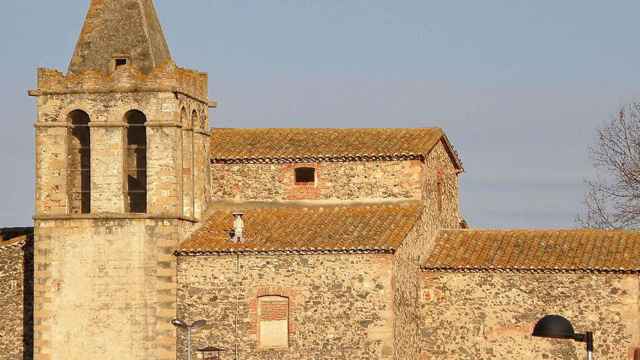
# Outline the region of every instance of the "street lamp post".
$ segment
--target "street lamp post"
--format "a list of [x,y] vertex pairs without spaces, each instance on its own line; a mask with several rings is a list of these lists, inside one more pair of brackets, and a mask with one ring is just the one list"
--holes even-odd
[[574,329],[570,321],[563,317],[558,315],[547,315],[538,321],[534,328],[532,335],[536,337],[563,339],[569,339],[578,342],[582,342],[586,343],[587,355],[588,360],[593,360],[593,332],[587,332],[583,334],[575,333]]
[[189,326],[184,320],[175,319],[170,322],[177,328],[180,328],[187,331],[187,350],[188,360],[192,360],[192,346],[191,342],[192,332],[206,325],[206,320],[200,320],[196,321]]

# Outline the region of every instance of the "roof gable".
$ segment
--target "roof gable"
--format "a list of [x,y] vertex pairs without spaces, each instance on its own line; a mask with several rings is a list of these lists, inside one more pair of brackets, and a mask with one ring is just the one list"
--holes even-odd
[[[183,255],[238,253],[289,252],[392,252],[399,246],[418,220],[421,213],[421,204],[416,201],[393,202],[351,205],[253,204],[243,205],[238,203],[232,207],[214,210],[201,228],[194,233],[190,239],[181,244],[177,253]],[[245,231],[246,242],[234,244],[230,239],[230,232],[233,227],[233,211],[244,211]]]
[[640,231],[568,230],[442,230],[436,238],[433,251],[423,265],[423,269],[429,271],[581,271],[606,272],[640,272]]
[[[211,141],[210,156],[214,162],[283,162],[366,160],[386,160],[420,158],[426,157],[438,142],[443,139],[446,146],[451,148],[441,128],[415,128],[403,129],[381,128],[357,129],[318,129],[290,128],[286,129],[270,128],[261,129],[214,129]],[[454,159],[457,167],[460,163]]]

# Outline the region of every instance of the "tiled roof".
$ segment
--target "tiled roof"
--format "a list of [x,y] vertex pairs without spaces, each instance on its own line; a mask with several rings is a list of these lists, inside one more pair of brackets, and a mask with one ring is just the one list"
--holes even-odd
[[[310,205],[306,204],[288,205],[261,205],[253,204],[248,206],[238,205],[214,210],[204,225],[179,247],[177,254],[182,255],[277,252],[301,252],[305,253],[328,252],[392,252],[399,246],[418,219],[421,212],[421,204],[415,201],[372,204],[334,205]],[[245,243],[235,243],[230,240],[230,232],[233,227],[233,211],[244,211],[245,231]]]
[[444,230],[436,237],[434,250],[423,265],[423,269],[427,271],[549,271],[566,272],[576,271],[599,272],[640,272],[640,232],[634,231],[572,230]]
[[[213,129],[210,154],[213,160],[222,162],[275,161],[290,161],[352,159],[373,159],[419,158],[426,156],[440,140],[444,139],[450,149],[450,145],[440,128],[421,128],[399,129],[384,128],[356,129],[308,129],[296,128],[284,129],[266,128],[264,129]],[[456,155],[449,149],[454,160],[459,165]]]
[[35,232],[33,227],[11,227],[9,228],[0,228],[0,240],[9,240],[15,237],[17,237],[25,235],[31,235]]
[[14,247],[20,247],[25,244],[28,238],[28,236],[27,235],[23,235],[21,236],[15,237],[8,240],[0,240],[0,249]]
[[28,237],[33,235],[33,228],[0,228],[0,247],[19,246],[23,245],[27,241]]

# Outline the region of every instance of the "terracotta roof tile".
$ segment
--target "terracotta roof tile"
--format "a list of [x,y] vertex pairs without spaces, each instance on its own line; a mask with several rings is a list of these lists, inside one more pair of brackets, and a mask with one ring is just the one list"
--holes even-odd
[[28,238],[28,236],[27,235],[23,235],[21,236],[15,237],[8,240],[0,240],[0,248],[5,248],[24,245]]
[[[177,255],[256,252],[313,252],[354,251],[393,252],[402,242],[417,221],[421,213],[421,204],[417,201],[396,202],[344,205],[296,205],[273,204],[269,205],[245,204],[237,204],[233,207],[217,209],[213,211],[204,225],[179,247]],[[230,232],[233,227],[233,211],[244,211],[245,231],[246,242],[234,244],[230,239]]]
[[23,245],[27,240],[29,236],[33,236],[33,228],[0,228],[0,247],[19,246]]
[[[244,161],[254,161],[299,160],[319,159],[324,160],[342,158],[392,158],[425,157],[440,140],[444,138],[450,148],[442,130],[438,128],[416,128],[402,129],[380,128],[358,129],[307,129],[299,128],[229,129],[213,129],[210,152],[212,160],[221,162]],[[461,168],[459,161],[453,150],[449,149],[457,165]]]
[[636,231],[570,230],[442,230],[436,238],[433,252],[423,265],[423,269],[429,271],[471,271],[494,270],[538,271],[584,271],[617,272],[640,272],[640,232]]

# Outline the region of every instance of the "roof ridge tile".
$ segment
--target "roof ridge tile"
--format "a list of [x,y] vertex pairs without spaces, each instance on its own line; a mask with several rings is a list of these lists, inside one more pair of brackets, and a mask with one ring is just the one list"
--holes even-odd
[[[324,159],[344,160],[350,158],[358,160],[369,160],[388,157],[392,159],[422,158],[429,154],[433,148],[445,135],[441,128],[333,128],[263,128],[240,129],[232,128],[213,129],[209,156],[215,161],[232,162],[278,161],[291,162]],[[455,155],[453,149],[449,149],[457,166],[461,168],[460,162]]]

